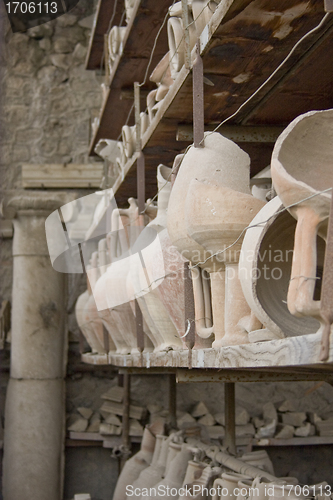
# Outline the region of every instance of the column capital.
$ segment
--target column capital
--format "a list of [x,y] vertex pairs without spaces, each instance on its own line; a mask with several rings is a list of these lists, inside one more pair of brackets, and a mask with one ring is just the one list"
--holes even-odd
[[7,191],[0,193],[3,195],[0,210],[2,216],[7,219],[14,219],[19,212],[25,212],[29,211],[38,212],[45,212],[45,215],[49,214],[63,205],[75,199],[76,199],[76,193],[58,192],[52,192],[24,191],[20,192],[16,190],[14,191]]

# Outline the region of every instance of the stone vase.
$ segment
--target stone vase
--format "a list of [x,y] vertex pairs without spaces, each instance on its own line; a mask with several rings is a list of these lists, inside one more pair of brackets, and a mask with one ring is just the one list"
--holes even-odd
[[197,36],[199,37],[203,30],[210,20],[216,8],[218,3],[210,0],[192,0],[192,9],[193,15],[196,31]]
[[118,479],[113,498],[113,500],[126,500],[126,485],[132,485],[139,476],[142,471],[147,468],[151,463],[153,456],[155,444],[155,437],[146,426],[143,435],[140,451],[130,458],[125,464]]
[[123,42],[126,31],[126,27],[113,26],[110,31],[108,38],[109,55],[112,62],[114,62],[121,49],[121,45]]
[[264,450],[256,450],[258,451],[253,451],[242,455],[241,460],[246,462],[247,463],[265,471],[274,476],[275,475],[273,466],[272,462],[269,457],[267,452]]
[[[332,138],[333,122],[333,109],[321,111],[312,111],[299,116],[284,130],[277,140],[272,154],[271,173],[274,187],[282,202],[297,220],[295,235],[294,256],[287,299],[289,312],[297,316],[312,316],[321,322],[321,331],[324,331],[325,320],[322,316],[320,310],[320,300],[315,300],[314,296],[317,278],[317,234],[325,240],[326,238],[331,196],[331,192],[320,193],[333,185],[333,175],[331,167],[333,152]],[[328,357],[330,329],[327,329],[323,340],[320,358],[325,361]]]
[[167,437],[162,435],[157,435],[156,438],[154,453],[152,460],[151,465],[142,471],[137,479],[133,483],[133,488],[139,488],[140,491],[143,488],[149,488],[153,486],[162,480],[165,471],[166,459],[168,446]]
[[[151,496],[150,499],[167,498],[172,498],[172,495],[167,496],[167,492],[173,489],[177,490],[182,486],[184,478],[186,473],[188,462],[192,457],[192,454],[189,450],[186,444],[181,445],[181,449],[176,456],[170,463],[168,468],[166,470],[165,478],[155,485],[157,491],[161,492],[165,491],[166,495]],[[158,489],[159,487],[164,488],[159,490]]]
[[[205,135],[205,146],[198,148],[191,147],[184,157],[180,167],[171,193],[168,212],[168,231],[172,242],[185,258],[198,265],[210,273],[214,324],[210,329],[197,329],[199,335],[207,337],[214,331],[215,337],[213,347],[219,348],[225,345],[248,343],[247,333],[238,324],[239,319],[251,312],[243,295],[238,275],[238,260],[244,230],[264,203],[252,197],[249,190],[249,157],[236,144],[217,133]],[[216,257],[211,256],[219,251]]]
[[217,478],[221,475],[222,471],[221,467],[206,466],[198,480],[197,478],[192,484],[200,487],[199,493],[195,494],[191,497],[194,500],[206,500],[211,497],[206,494],[207,488],[209,489],[213,484],[216,478]]
[[130,159],[133,155],[135,151],[136,147],[136,128],[137,127],[133,126],[124,125],[122,128],[122,140],[124,147],[124,151],[127,159]]
[[222,473],[221,478],[217,478],[214,482],[213,488],[218,491],[219,487],[221,492],[223,489],[223,493],[221,496],[215,495],[213,496],[213,500],[225,499],[226,498],[232,500],[236,500],[235,490],[238,486],[238,481],[252,479],[248,476],[243,475],[235,472],[229,473]]
[[[169,47],[170,59],[170,68],[171,76],[174,80],[185,62],[185,43],[183,35],[184,34],[183,23],[182,19],[179,17],[170,17],[167,24],[168,43]],[[190,42],[190,49],[191,51],[196,42],[196,31],[194,25],[190,24],[189,28]],[[192,18],[189,22],[193,21]]]
[[[182,287],[177,284],[175,279],[168,279],[168,270],[166,266],[166,259],[171,245],[164,233],[163,244],[160,239],[160,233],[166,230],[166,214],[171,186],[170,178],[171,169],[162,165],[158,165],[157,174],[158,186],[160,190],[158,198],[158,208],[157,215],[145,228],[135,243],[132,250],[141,253],[144,265],[139,260],[134,261],[134,265],[131,269],[131,279],[135,294],[147,323],[154,325],[153,332],[157,330],[158,334],[155,338],[155,350],[178,349],[182,347],[182,343],[179,334],[168,312],[172,309],[174,300],[179,300],[174,316],[180,324],[182,297],[178,296],[182,293]],[[164,307],[167,300],[169,304],[168,308]],[[160,287],[163,291],[159,291]]]
[[150,76],[150,80],[156,84],[158,88],[154,99],[158,102],[164,98],[173,82],[171,75],[170,66],[169,67],[170,57],[169,52],[166,53],[154,69]]
[[[293,258],[294,238],[296,222],[288,211],[283,211],[284,207],[279,197],[275,197],[260,210],[251,223],[251,227],[245,234],[240,255],[239,274],[244,295],[253,312],[266,328],[266,340],[291,336],[295,336],[313,333],[319,329],[319,322],[311,317],[298,317],[290,313],[287,306],[287,295]],[[317,253],[318,267],[323,267],[325,247],[324,241],[317,237]]]
[[93,330],[89,321],[89,314],[87,315],[88,306],[88,302],[93,295],[87,290],[78,297],[75,307],[75,312],[76,320],[80,329],[91,349],[93,353],[105,353],[104,345],[100,341]]

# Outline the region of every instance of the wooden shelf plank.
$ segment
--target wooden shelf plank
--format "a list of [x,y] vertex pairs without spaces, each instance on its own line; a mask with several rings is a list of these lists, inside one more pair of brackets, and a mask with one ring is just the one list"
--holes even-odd
[[[134,81],[143,81],[154,42],[161,24],[170,4],[170,0],[137,0],[133,14],[126,31],[122,52],[115,60],[109,82],[109,89],[100,114],[99,125],[90,145],[90,154],[94,155],[94,148],[100,138],[112,138],[116,140],[121,133],[121,129],[126,120],[133,103],[133,99],[122,99],[122,91],[133,90]],[[150,91],[156,85],[149,81],[149,75],[160,60],[168,50],[166,29],[160,33],[152,59],[147,81],[142,88]],[[130,123],[134,124],[134,115]],[[144,100],[141,106],[145,106]]]
[[34,188],[100,188],[101,181],[103,173],[103,162],[97,162],[93,164],[41,164],[22,164],[22,187],[27,189]]
[[107,32],[113,13],[115,13],[111,27],[119,24],[124,10],[124,2],[113,0],[99,0],[94,24],[89,43],[89,46],[86,61],[86,70],[101,70],[104,66],[104,36]]
[[314,436],[310,437],[304,437],[285,439],[267,438],[257,439],[252,441],[252,446],[258,446],[262,447],[271,446],[304,446],[325,445],[329,445],[333,444],[333,437],[325,436]]
[[[319,362],[319,358],[321,335],[317,333],[308,335],[286,338],[277,340],[232,346],[216,349],[192,350],[192,367],[200,369],[248,369],[260,371],[270,370],[273,372],[279,369],[288,368],[291,373],[296,369],[302,369],[304,376],[311,371],[315,378],[322,376],[333,377],[333,343],[331,342],[329,361],[325,363]],[[109,364],[123,368],[150,368],[154,367],[175,368],[188,368],[188,350],[176,350],[178,351],[158,352],[154,353],[146,352],[142,354],[122,355],[111,353],[108,356],[88,353],[82,355],[82,362],[98,365]]]

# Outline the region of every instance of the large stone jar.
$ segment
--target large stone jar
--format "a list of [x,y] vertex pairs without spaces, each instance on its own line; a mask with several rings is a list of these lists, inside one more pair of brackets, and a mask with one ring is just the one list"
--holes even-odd
[[[324,330],[324,322],[320,310],[320,300],[314,300],[314,296],[317,279],[317,235],[326,240],[328,218],[330,207],[331,191],[322,192],[333,186],[333,144],[332,140],[333,128],[333,109],[322,111],[312,111],[299,116],[285,129],[276,142],[272,156],[271,169],[273,184],[283,203],[297,220],[295,235],[294,255],[287,300],[290,312],[297,316],[312,316],[320,321]],[[328,356],[328,337],[321,353],[321,359],[325,360]]]
[[126,500],[126,486],[133,484],[143,470],[147,468],[152,462],[156,438],[146,426],[143,436],[140,451],[127,460],[118,479],[113,498],[113,500]]
[[204,147],[196,148],[192,146],[185,155],[181,164],[171,193],[168,211],[168,229],[171,241],[182,255],[193,263],[199,265],[211,274],[212,303],[214,322],[212,329],[197,330],[199,335],[208,336],[213,331],[215,335],[214,347],[221,347],[225,345],[247,343],[248,339],[245,330],[237,324],[240,319],[251,312],[243,295],[238,276],[238,261],[243,232],[264,203],[251,196],[249,186],[249,173],[250,161],[249,156],[234,143],[217,133],[205,134]]
[[[184,310],[182,273],[183,263],[181,257],[172,251],[172,245],[166,232],[167,216],[167,210],[171,187],[171,169],[161,164],[157,170],[157,178],[159,190],[157,215],[143,230],[132,249],[133,253],[140,252],[142,256],[141,262],[137,259],[131,267],[129,278],[142,311],[143,315],[155,338],[155,350],[171,349],[180,349],[182,345],[179,333],[183,334],[181,322]],[[176,255],[176,262],[173,260]]]

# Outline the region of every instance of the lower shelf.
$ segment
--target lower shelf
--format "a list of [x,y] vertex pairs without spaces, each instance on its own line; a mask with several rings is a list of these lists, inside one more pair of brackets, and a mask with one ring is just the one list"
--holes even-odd
[[[257,439],[249,437],[242,437],[236,438],[236,446],[250,446],[254,447],[285,446],[303,446],[326,445],[333,445],[333,436],[313,436],[311,437],[302,437],[286,439],[267,438]],[[69,437],[66,441],[66,446],[101,446],[105,448],[114,448],[122,444],[122,440],[121,436],[102,436],[98,433],[70,432]],[[133,443],[140,443],[142,438],[133,436],[130,441]]]
[[328,362],[319,362],[321,336],[316,333],[307,335],[287,338],[276,340],[224,347],[219,349],[211,349],[192,350],[191,354],[187,349],[172,351],[133,353],[129,355],[122,355],[111,352],[107,354],[96,354],[88,353],[82,354],[82,361],[89,364],[100,365],[110,364],[122,368],[144,368],[148,369],[155,368],[187,368],[242,369],[250,368],[263,369],[289,368],[305,367],[333,374],[333,342],[331,342],[330,353]]
[[[66,439],[66,446],[101,446],[105,448],[114,448],[120,446],[122,443],[122,436],[103,436],[99,433],[87,432],[77,432],[69,431],[69,439]],[[140,443],[142,438],[138,436],[131,436],[131,443]]]

